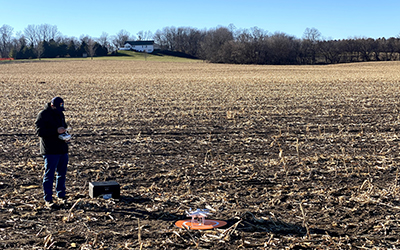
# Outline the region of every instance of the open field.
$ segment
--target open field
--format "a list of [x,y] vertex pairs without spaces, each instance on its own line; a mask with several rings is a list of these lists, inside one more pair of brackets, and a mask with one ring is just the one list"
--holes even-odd
[[[370,248],[395,249],[400,248],[399,150],[400,62],[384,62],[322,66],[284,66],[220,65],[201,63],[172,63],[141,61],[115,61],[85,60],[20,63],[16,62],[0,64],[1,119],[0,136],[0,249],[313,249],[351,249]],[[43,160],[39,154],[38,138],[34,134],[34,123],[37,113],[57,94],[65,99],[67,121],[72,128],[73,139],[70,145],[70,160],[67,187],[69,201],[52,211],[44,207],[41,188]],[[228,221],[228,225],[222,228],[204,231],[190,231],[173,226],[175,221],[186,218],[184,212],[190,208],[209,208],[213,214],[210,218]],[[88,182],[115,179],[121,186],[121,200],[91,199],[88,194]]]

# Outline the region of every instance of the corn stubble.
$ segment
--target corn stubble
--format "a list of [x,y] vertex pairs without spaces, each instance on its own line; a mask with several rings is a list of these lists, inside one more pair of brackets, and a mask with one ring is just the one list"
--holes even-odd
[[[1,117],[0,136],[0,247],[5,248],[68,249],[185,249],[189,248],[210,249],[245,248],[257,249],[308,248],[340,249],[361,248],[399,248],[400,206],[398,182],[400,62],[382,62],[319,66],[270,66],[114,61],[60,61],[48,62],[0,64]],[[38,152],[38,140],[34,133],[34,119],[46,102],[56,95],[64,97],[67,119],[72,127],[71,134],[69,176],[67,184],[70,199],[58,209],[49,213],[42,202],[41,183],[43,161]],[[190,208],[208,208],[213,214],[213,218],[228,221],[228,227],[213,230],[197,231],[175,228],[174,221],[185,218],[185,211]],[[89,199],[88,182],[114,180],[121,184],[121,200]]]

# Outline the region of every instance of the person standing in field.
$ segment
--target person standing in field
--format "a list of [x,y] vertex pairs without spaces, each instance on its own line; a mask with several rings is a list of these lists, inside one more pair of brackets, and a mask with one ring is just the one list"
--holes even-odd
[[40,152],[44,159],[44,168],[43,185],[44,199],[47,206],[53,206],[53,182],[55,173],[57,173],[56,178],[56,184],[55,188],[58,198],[65,200],[66,198],[66,188],[65,183],[66,181],[67,167],[69,159],[68,154],[68,146],[67,141],[63,139],[62,134],[66,133],[68,127],[66,123],[63,111],[65,111],[64,106],[64,100],[60,97],[54,97],[37,116],[35,124],[36,126],[36,133],[40,138]]

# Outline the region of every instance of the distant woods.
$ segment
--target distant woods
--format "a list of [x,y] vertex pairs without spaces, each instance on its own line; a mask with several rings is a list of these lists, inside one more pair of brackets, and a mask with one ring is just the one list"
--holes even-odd
[[16,36],[12,36],[13,32],[13,28],[7,25],[0,26],[0,56],[4,58],[9,57],[17,59],[47,58],[66,57],[81,57],[85,54],[87,56],[104,56],[108,55],[109,47],[107,44],[107,40],[102,37],[95,39],[88,36],[82,36],[78,39],[74,37],[65,37],[61,35],[56,26],[45,24],[40,25],[28,25],[23,32],[18,32]]
[[157,31],[154,36],[154,40],[162,49],[182,52],[201,59],[216,63],[251,64],[272,64],[276,65],[297,64],[330,64],[352,62],[379,61],[385,61],[400,60],[400,39],[392,37],[388,39],[384,38],[377,39],[367,38],[358,38],[339,40],[327,40],[321,39],[321,34],[316,28],[307,28],[304,33],[301,39],[295,37],[284,33],[278,32],[271,34],[263,30],[256,27],[249,29],[237,30],[233,27],[220,27],[204,31],[199,30],[192,28],[183,28],[167,27]]
[[375,39],[362,37],[339,40],[332,40],[322,39],[321,33],[316,28],[307,28],[301,39],[281,32],[270,33],[257,27],[246,29],[237,29],[232,24],[227,27],[218,27],[204,30],[188,27],[166,27],[153,33],[141,31],[135,36],[124,30],[119,31],[116,35],[111,36],[104,32],[99,38],[93,38],[87,35],[83,35],[79,38],[63,36],[54,25],[43,24],[41,25],[28,25],[23,32],[19,32],[15,35],[12,27],[6,25],[0,26],[0,57],[5,58],[11,57],[17,59],[42,58],[96,56],[106,56],[114,53],[128,41],[137,40],[154,40],[161,50],[185,55],[214,63],[291,65],[312,64],[329,64],[372,61],[389,61],[400,60],[400,38],[396,37]]

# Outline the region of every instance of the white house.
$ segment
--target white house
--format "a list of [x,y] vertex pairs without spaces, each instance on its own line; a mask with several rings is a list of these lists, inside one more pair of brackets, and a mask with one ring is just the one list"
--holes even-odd
[[121,50],[132,50],[142,52],[152,53],[155,49],[158,49],[158,47],[154,42],[153,40],[149,40],[145,41],[127,41],[124,46],[124,47],[118,49]]

